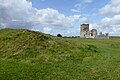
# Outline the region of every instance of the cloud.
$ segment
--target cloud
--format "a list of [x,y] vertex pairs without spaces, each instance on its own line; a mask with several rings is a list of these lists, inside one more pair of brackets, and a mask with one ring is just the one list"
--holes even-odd
[[83,8],[82,4],[78,3],[80,4],[77,4],[73,7],[75,8],[70,10],[73,12],[79,13],[83,10],[84,6]]
[[[16,27],[20,27],[16,25],[18,25],[22,23],[22,25],[24,25],[27,23],[28,24],[32,18],[33,14],[37,13],[36,12],[36,9],[32,8],[32,3],[25,0],[16,0],[18,1],[14,0],[0,0],[0,23],[5,24],[3,25],[7,25],[4,27],[12,27],[10,26]],[[22,27],[24,28],[25,26]]]
[[47,26],[52,26],[55,27],[53,26],[60,27],[68,27],[72,26],[75,21],[79,19],[80,15],[78,15],[68,16],[68,17],[63,14],[59,13],[57,10],[49,8],[45,9],[38,10],[37,14],[36,12],[36,16],[35,21],[40,22],[42,25]]
[[94,0],[83,0],[83,2],[90,3]]
[[81,1],[85,3],[90,3],[94,1],[92,0],[78,0],[76,1]]
[[104,26],[99,23],[100,24],[93,23],[95,24],[90,24],[90,29],[92,30],[93,29],[97,29],[98,34],[98,36],[101,31],[103,34],[108,33],[111,35],[115,34],[117,33],[114,33],[113,27],[109,26]]
[[84,17],[82,17],[81,19],[80,17],[80,22],[84,23],[88,23],[89,22],[88,18]]
[[0,23],[0,29],[7,27],[6,26],[6,24],[2,23]]
[[113,5],[117,5],[120,4],[120,0],[111,0],[111,4]]
[[48,27],[44,27],[43,32],[45,33],[49,33],[47,34],[51,33],[51,31],[52,29]]
[[108,25],[106,26],[111,25],[120,25],[120,15],[116,15],[111,18],[103,18],[102,21],[102,25]]
[[81,12],[81,10],[73,9],[71,9],[72,12],[79,13]]
[[34,10],[32,7],[32,3],[25,0],[16,0],[18,1],[14,0],[0,0],[0,10],[1,14],[0,12],[0,18],[8,21],[11,20],[15,19],[20,20],[27,20],[29,16],[30,18],[32,14],[34,14],[35,11]]
[[[38,29],[42,29],[43,31],[44,32],[50,32],[51,29],[55,27],[59,28],[63,27],[66,28],[64,27],[69,27],[73,26],[74,22],[77,20],[79,20],[80,16],[80,15],[65,16],[65,15],[61,13],[57,10],[50,8],[43,9],[39,9],[32,7],[32,2],[25,0],[0,0],[0,26],[3,26],[0,28],[6,28],[4,27],[11,28],[22,28],[35,30]],[[37,30],[40,31],[42,30]],[[46,31],[45,30],[46,28]]]
[[111,0],[110,2],[99,10],[101,14],[106,16],[111,15],[120,14],[120,0]]
[[42,0],[40,1],[44,1],[46,0]]
[[[84,4],[86,3],[90,3],[94,1],[92,0],[76,0],[80,3],[75,4],[73,9],[71,9],[72,12],[79,13],[88,6]],[[81,2],[82,2],[82,3],[81,4]]]
[[79,13],[84,9],[85,9],[86,6],[84,6],[80,3],[74,5],[74,9],[71,9],[72,12]]
[[101,30],[107,31],[108,32],[112,35],[119,35],[120,33],[120,0],[109,0],[111,1],[99,10],[100,14],[102,14],[104,17],[99,24],[101,26]]
[[94,28],[98,30],[99,32],[108,33],[111,35],[116,35],[120,36],[120,15],[114,15],[114,16],[110,18],[108,17],[103,18],[100,23],[96,24],[97,23],[93,24],[90,24],[90,29],[93,29]]

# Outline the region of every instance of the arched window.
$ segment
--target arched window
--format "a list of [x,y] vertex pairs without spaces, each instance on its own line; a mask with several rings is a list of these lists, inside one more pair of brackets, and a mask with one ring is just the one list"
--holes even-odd
[[91,33],[91,36],[93,36],[93,33]]

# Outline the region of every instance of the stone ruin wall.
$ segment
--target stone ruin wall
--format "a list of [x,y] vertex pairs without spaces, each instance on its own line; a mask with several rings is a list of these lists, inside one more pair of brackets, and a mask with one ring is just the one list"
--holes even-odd
[[102,34],[102,32],[101,32],[99,33],[101,34],[97,35],[97,30],[95,29],[89,30],[89,24],[83,24],[81,25],[80,36],[82,38],[109,38],[109,33]]

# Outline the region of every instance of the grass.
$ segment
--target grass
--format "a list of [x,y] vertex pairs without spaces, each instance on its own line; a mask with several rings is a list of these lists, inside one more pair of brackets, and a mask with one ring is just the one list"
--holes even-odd
[[119,80],[120,78],[120,38],[100,39],[90,39],[70,38],[60,38],[45,34],[27,30],[20,30],[6,29],[2,29],[4,30],[0,30],[0,80]]

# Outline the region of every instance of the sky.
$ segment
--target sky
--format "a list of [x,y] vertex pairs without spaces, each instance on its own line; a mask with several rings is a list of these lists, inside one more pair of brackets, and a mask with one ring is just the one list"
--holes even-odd
[[23,29],[27,29],[31,30],[38,31],[49,34],[54,35],[60,34],[64,36],[79,36],[80,34],[80,25],[85,23],[85,24],[89,23],[90,25],[90,29],[94,29],[93,28],[98,30],[98,32],[108,33],[112,36],[120,36],[120,0],[0,0],[0,29],[6,28]]

